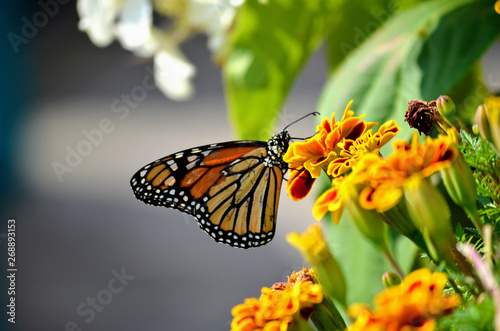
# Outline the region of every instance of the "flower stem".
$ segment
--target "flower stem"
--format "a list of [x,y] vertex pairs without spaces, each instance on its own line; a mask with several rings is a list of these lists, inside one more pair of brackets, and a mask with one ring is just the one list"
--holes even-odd
[[335,305],[326,295],[322,303],[316,305],[315,309],[311,317],[315,327],[320,331],[325,330],[346,330],[346,325],[341,315],[337,309]]
[[384,255],[387,259],[396,272],[400,277],[402,279],[405,277],[403,272],[399,265],[395,259],[392,254],[389,250],[384,250]]

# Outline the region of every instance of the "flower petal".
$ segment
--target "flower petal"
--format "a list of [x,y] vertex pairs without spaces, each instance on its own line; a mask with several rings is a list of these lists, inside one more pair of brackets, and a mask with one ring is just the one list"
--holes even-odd
[[313,215],[317,220],[321,220],[321,219],[328,211],[332,212],[333,219],[335,224],[338,224],[343,210],[343,201],[340,193],[337,187],[332,187],[323,193],[316,201],[313,207]]
[[108,46],[115,38],[114,30],[116,17],[119,15],[122,7],[122,1],[118,0],[79,0],[77,3],[77,9],[80,19],[78,26],[79,29],[86,32],[93,43],[100,47]]
[[150,40],[151,32],[153,11],[151,2],[148,0],[127,0],[124,5],[120,17],[120,19],[116,27],[116,35],[122,46],[127,50],[134,51],[140,48]]
[[315,178],[312,178],[310,173],[305,169],[300,170],[290,170],[290,178],[287,183],[287,191],[290,198],[295,201],[299,201],[309,194],[313,184],[315,182]]
[[169,48],[165,48],[157,53],[154,60],[155,68],[155,80],[158,87],[165,95],[174,100],[180,101],[189,98],[193,93],[193,87],[190,80],[195,75],[195,67],[189,62],[185,58],[178,48],[173,45]]

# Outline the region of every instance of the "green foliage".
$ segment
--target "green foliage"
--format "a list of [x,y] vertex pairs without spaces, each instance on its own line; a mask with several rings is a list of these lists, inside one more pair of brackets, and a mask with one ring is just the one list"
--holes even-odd
[[[386,1],[313,0],[309,1],[271,0],[265,3],[255,0],[247,0],[239,10],[231,38],[231,51],[223,69],[228,108],[237,136],[247,139],[266,139],[275,132],[274,125],[294,81],[310,56],[325,39],[330,75],[319,100],[318,110],[329,119],[333,111],[340,119],[348,102],[354,100],[352,107],[357,115],[366,114],[366,120],[381,122],[396,120],[402,128],[401,138],[409,137],[410,129],[403,124],[408,101],[420,99],[430,101],[443,94],[451,93],[461,117],[471,124],[471,114],[487,93],[481,73],[480,58],[500,35],[500,16],[493,9],[493,2],[489,0],[457,0],[401,1],[394,8]],[[345,274],[348,288],[348,302],[371,302],[374,295],[382,289],[381,275],[390,268],[379,252],[366,241],[346,219],[335,227],[329,219],[325,224],[327,239]],[[473,168],[478,190],[479,212],[484,222],[497,224],[500,217],[498,206],[500,202],[500,173],[498,157],[490,144],[477,137],[464,134],[461,149],[469,165]],[[468,330],[490,329],[494,309],[490,299],[478,304],[469,304],[442,322],[439,327],[444,330]],[[456,223],[456,235],[459,241],[468,241],[479,249],[483,249],[479,231]],[[404,238],[395,245],[399,251],[407,253],[403,265],[410,269],[415,246]]]
[[498,203],[500,202],[500,180],[499,176],[500,172],[500,160],[494,149],[492,144],[478,136],[473,136],[462,130],[461,134],[463,139],[462,143],[460,145],[460,149],[466,161],[474,171],[473,173],[475,178],[478,190],[478,194],[489,198]]
[[[350,54],[333,74],[324,89],[319,104],[319,109],[323,116],[329,116],[333,112],[340,118],[348,101],[354,99],[352,109],[358,114],[367,114],[366,120],[384,122],[392,118],[402,124],[408,101],[414,99],[432,100],[447,92],[460,82],[467,72],[476,73],[472,68],[479,57],[500,34],[500,17],[496,17],[490,2],[475,2],[468,0],[459,1],[429,1],[394,15],[375,33]],[[338,258],[345,269],[349,289],[355,291],[348,296],[364,302],[369,302],[369,297],[379,283],[381,272],[373,272],[371,259],[379,260],[380,256],[375,253],[370,255],[367,242],[363,243],[352,227],[336,227],[329,236],[332,244],[339,247]],[[400,251],[410,251],[414,248],[410,242],[402,240]],[[476,84],[469,85],[464,81],[459,87],[464,91],[475,89]],[[401,124],[403,136],[409,137],[409,128]],[[362,257],[352,258],[359,250],[367,251]],[[457,22],[467,21],[460,29]],[[372,285],[372,291],[366,288],[367,283]],[[483,100],[477,99],[474,107]]]
[[458,331],[469,331],[493,330],[494,310],[494,305],[492,300],[489,296],[479,303],[469,302],[465,307],[457,309],[452,315],[443,318],[439,320],[438,326],[437,330]]
[[[378,249],[368,241],[366,239],[349,219],[343,218],[338,225],[335,226],[328,214],[323,224],[325,231],[325,238],[330,244],[331,249],[341,267],[345,276],[347,291],[347,303],[360,302],[371,304],[373,297],[383,289],[382,274],[391,268]],[[349,232],[348,236],[344,235]]]
[[359,45],[380,27],[397,9],[400,3],[396,1],[375,0],[377,1],[343,1],[338,11],[334,12],[332,16],[332,26],[326,44],[327,58],[330,70],[333,71],[344,59],[351,51],[356,49]]
[[312,0],[308,1],[272,0],[265,4],[255,0],[251,0],[246,2],[239,11],[236,24],[232,32],[232,49],[223,69],[223,73],[230,116],[237,136],[244,139],[268,139],[274,132],[274,125],[280,113],[285,99],[295,79],[309,57],[319,46],[329,28],[332,13],[337,9],[338,0]]
[[319,104],[320,112],[329,116],[334,110],[339,116],[349,100],[355,99],[353,107],[360,114],[365,113],[373,121],[397,120],[401,124],[408,100],[416,99],[431,100],[442,94],[451,92],[459,110],[466,113],[466,118],[470,119],[471,110],[479,104],[486,93],[477,60],[500,35],[500,16],[493,11],[491,0],[439,0],[422,2],[409,0],[397,2],[380,1],[358,2],[339,0],[297,2],[290,0],[261,1],[249,0],[241,7],[231,34],[230,53],[223,66],[227,103],[236,134],[239,138],[264,140],[274,133],[276,120],[294,81],[310,56],[326,38],[327,58],[332,74],[322,94]]
[[[452,89],[469,70],[478,58],[500,36],[500,17],[492,10],[490,1],[479,1],[463,0],[451,1],[443,0],[425,2],[395,15],[379,30],[350,55],[330,78],[323,92],[319,105],[320,112],[326,116],[333,111],[340,115],[349,100],[354,99],[353,108],[358,114],[366,114],[371,121],[383,122],[392,118],[402,124],[408,101],[416,99],[432,100]],[[403,134],[408,136],[409,129],[405,128]]]
[[455,102],[456,110],[456,116],[470,128],[475,121],[475,112],[477,108],[489,94],[488,89],[485,84],[483,76],[483,69],[481,61],[477,61],[447,95]]
[[331,29],[326,42],[327,60],[332,73],[350,52],[357,49],[363,42],[380,28],[391,16],[399,11],[407,9],[422,2],[421,0],[404,0],[398,1],[377,0],[373,1],[343,1],[338,11],[333,14],[333,20]]

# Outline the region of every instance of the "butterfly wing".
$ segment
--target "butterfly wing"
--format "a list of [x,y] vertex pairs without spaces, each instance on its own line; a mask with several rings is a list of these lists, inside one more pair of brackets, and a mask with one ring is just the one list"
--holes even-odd
[[148,204],[177,209],[195,217],[200,227],[218,242],[242,248],[256,247],[266,244],[273,238],[274,234],[280,192],[284,169],[279,163],[275,165],[264,162],[268,154],[266,142],[250,141],[236,141],[198,147],[167,156],[143,167],[131,178],[131,185],[136,198]]

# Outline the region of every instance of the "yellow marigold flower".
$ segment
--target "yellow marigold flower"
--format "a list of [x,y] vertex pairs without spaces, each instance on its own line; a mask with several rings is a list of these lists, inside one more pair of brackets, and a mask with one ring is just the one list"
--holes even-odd
[[343,213],[348,186],[354,186],[358,192],[359,200],[359,205],[365,209],[375,209],[380,212],[390,209],[399,201],[403,193],[401,185],[397,184],[406,178],[399,172],[395,171],[393,167],[384,159],[374,153],[370,153],[363,156],[356,165],[348,176],[336,178],[332,181],[332,187],[326,191],[317,199],[313,208],[313,214],[316,219],[320,220],[328,211],[332,213],[332,217],[335,224],[338,224]]
[[500,13],[500,0],[498,2],[497,0],[494,6],[495,10],[499,15]]
[[358,183],[364,184],[360,190],[359,195],[359,202],[360,206],[366,209],[374,209],[380,212],[386,211],[396,205],[402,196],[403,192],[400,183],[406,178],[403,172],[395,171],[393,166],[387,160],[382,158],[378,155],[372,153],[364,156],[356,166],[350,176]]
[[329,248],[327,243],[322,234],[321,228],[319,224],[314,224],[301,234],[295,232],[288,234],[286,238],[289,243],[300,251],[306,261],[313,266],[322,287],[329,296],[336,299],[345,307],[346,289],[345,280],[341,270]]
[[360,311],[359,314],[355,315],[357,318],[355,323],[348,327],[348,331],[386,331],[386,329],[382,323],[376,318],[370,310],[366,309]]
[[[412,139],[411,143],[401,140],[396,140],[393,145],[394,151],[386,160],[373,155],[367,155],[360,161],[359,165],[351,175],[357,178],[361,178],[370,184],[360,192],[360,205],[367,209],[375,209],[379,212],[384,212],[396,205],[402,196],[405,183],[410,177],[415,176],[422,178],[427,177],[442,169],[450,167],[452,163],[458,155],[458,149],[451,137],[442,135],[435,139],[428,137],[423,144],[419,143],[417,134],[415,134]],[[364,173],[364,177],[360,175]]]
[[321,228],[318,224],[314,224],[310,226],[309,225],[308,229],[301,234],[297,233],[298,232],[289,233],[286,238],[289,243],[301,251],[308,262],[312,264],[320,263],[326,259],[331,255],[326,241],[322,234]]
[[329,165],[328,164],[327,174],[336,177],[342,175],[350,170],[359,160],[364,155],[371,152],[378,153],[379,149],[392,139],[396,134],[400,132],[400,128],[397,126],[396,121],[390,120],[383,124],[375,134],[371,129],[355,140],[345,139],[336,147],[341,148],[338,152],[338,157],[331,161]]
[[411,143],[401,140],[397,140],[393,143],[394,151],[386,160],[376,153],[370,153],[363,156],[352,170],[349,175],[332,179],[332,187],[324,192],[316,201],[313,207],[313,214],[319,221],[327,212],[331,212],[334,223],[338,224],[344,211],[347,210],[356,225],[366,237],[384,249],[385,235],[383,228],[379,226],[379,221],[387,223],[399,232],[413,240],[421,247],[425,247],[425,244],[415,225],[404,217],[391,218],[390,222],[379,214],[387,212],[400,202],[410,182],[420,181],[438,171],[451,167],[459,154],[457,145],[451,136],[439,136],[436,140],[429,137],[421,144],[418,140],[418,136],[414,135]]
[[289,278],[287,283],[278,283],[269,288],[264,287],[261,291],[261,296],[259,299],[253,298],[246,299],[244,303],[236,306],[232,310],[233,319],[231,325],[231,330],[237,331],[256,330],[287,330],[289,325],[298,319],[302,318],[308,320],[314,309],[315,304],[322,302],[323,298],[321,286],[313,283],[312,278],[308,270],[304,268],[301,272],[293,272]]
[[460,298],[457,294],[447,295],[443,295],[443,290],[447,281],[447,276],[443,273],[432,273],[427,269],[420,269],[411,273],[404,279],[400,285],[390,287],[379,294],[375,299],[375,308],[371,310],[367,308],[363,310],[363,306],[357,305],[350,307],[349,314],[357,313],[358,317],[355,323],[349,327],[349,331],[358,330],[404,330],[413,331],[434,330],[436,326],[436,319],[444,315],[451,313],[460,303]]
[[294,200],[299,200],[305,197],[309,192],[316,178],[318,178],[322,169],[326,172],[331,161],[340,156],[340,152],[344,149],[342,146],[344,140],[349,141],[355,141],[364,134],[368,130],[378,124],[375,122],[360,121],[363,116],[356,117],[350,109],[352,101],[347,105],[340,123],[335,121],[335,114],[332,114],[331,121],[326,118],[322,120],[321,124],[317,126],[317,133],[313,137],[302,142],[296,142],[290,145],[282,159],[289,164],[291,180],[287,183],[287,190],[290,197]]

